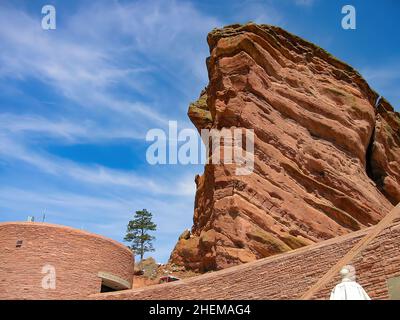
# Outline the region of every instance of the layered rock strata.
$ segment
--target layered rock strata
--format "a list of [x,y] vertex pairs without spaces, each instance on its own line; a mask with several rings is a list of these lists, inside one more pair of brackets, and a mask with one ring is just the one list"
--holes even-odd
[[200,272],[219,269],[284,252],[374,225],[400,201],[400,118],[387,101],[379,96],[352,67],[340,61],[319,47],[277,27],[266,25],[247,24],[230,26],[213,30],[207,37],[211,55],[207,60],[209,83],[197,102],[190,105],[188,114],[197,129],[245,128],[254,130],[255,160],[253,173],[246,175],[237,175],[233,164],[206,164],[203,175],[196,177],[197,190],[195,199],[194,224],[190,233],[185,233],[179,240],[171,255],[170,262]]

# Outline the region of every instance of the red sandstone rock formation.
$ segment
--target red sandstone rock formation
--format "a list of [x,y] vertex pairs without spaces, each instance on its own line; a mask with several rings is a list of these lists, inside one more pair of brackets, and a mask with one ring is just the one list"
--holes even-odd
[[190,106],[188,115],[197,128],[230,128],[234,127],[255,129],[255,165],[253,174],[240,176],[235,174],[235,166],[207,164],[203,175],[196,177],[197,191],[195,200],[194,221],[191,233],[182,235],[171,255],[170,262],[191,269],[201,271],[219,269],[287,251],[376,224],[400,199],[400,118],[386,100],[379,98],[357,71],[320,48],[277,27],[262,25],[248,24],[230,26],[212,31],[208,36],[210,54],[207,64],[210,82],[198,101]]

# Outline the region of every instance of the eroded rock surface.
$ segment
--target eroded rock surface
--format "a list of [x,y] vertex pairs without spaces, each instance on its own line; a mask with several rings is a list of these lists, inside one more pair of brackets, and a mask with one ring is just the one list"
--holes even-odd
[[380,98],[354,68],[338,60],[322,49],[277,27],[262,25],[249,24],[230,26],[212,31],[208,36],[210,55],[207,61],[209,84],[198,101],[190,106],[188,114],[198,130],[205,128],[242,128],[255,129],[255,165],[252,175],[236,176],[234,165],[205,165],[204,175],[196,177],[197,192],[195,200],[194,223],[190,234],[180,238],[170,258],[171,263],[201,272],[219,269],[287,251],[363,228],[375,224],[400,201],[400,118],[386,100]]

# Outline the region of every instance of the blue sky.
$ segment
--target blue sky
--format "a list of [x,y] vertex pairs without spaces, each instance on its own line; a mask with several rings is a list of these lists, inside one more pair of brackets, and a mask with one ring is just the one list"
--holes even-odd
[[[194,128],[186,116],[188,103],[196,99],[207,83],[205,59],[208,55],[206,36],[211,29],[228,24],[251,21],[278,25],[321,46],[360,71],[377,91],[388,99],[394,107],[400,106],[400,51],[399,22],[400,4],[397,0],[375,1],[288,0],[238,1],[71,1],[12,1],[0,0],[0,221],[20,221],[33,214],[39,222],[45,211],[47,222],[63,224],[101,234],[122,242],[127,222],[135,210],[146,208],[153,212],[158,228],[153,256],[160,262],[166,262],[179,234],[192,225],[195,186],[194,175],[203,171],[203,165],[168,165],[152,166],[146,163],[145,153],[149,143],[144,140],[147,130],[154,128],[165,128],[169,120],[178,121],[179,128]],[[52,3],[57,9],[57,30],[41,30],[41,7]],[[341,7],[346,4],[353,4],[357,11],[357,30],[341,29]]]

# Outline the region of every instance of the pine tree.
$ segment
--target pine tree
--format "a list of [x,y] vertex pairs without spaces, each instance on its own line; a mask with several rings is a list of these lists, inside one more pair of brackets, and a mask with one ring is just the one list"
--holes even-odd
[[140,255],[142,261],[145,252],[155,251],[151,242],[156,238],[148,233],[148,231],[156,231],[156,224],[152,222],[152,213],[144,209],[140,211],[136,211],[133,219],[129,221],[127,227],[127,231],[124,240],[131,243],[130,248],[135,251],[136,254]]

